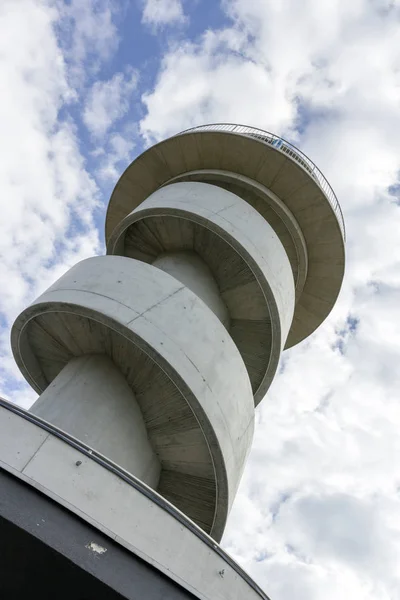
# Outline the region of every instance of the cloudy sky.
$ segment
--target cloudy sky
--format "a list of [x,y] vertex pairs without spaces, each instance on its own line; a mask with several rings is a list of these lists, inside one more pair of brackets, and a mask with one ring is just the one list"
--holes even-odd
[[256,414],[257,426],[252,454],[222,544],[275,600],[391,600],[400,598],[400,186],[400,0],[1,0],[0,5],[0,312],[0,394],[26,407],[36,398],[22,380],[10,354],[9,329],[18,312],[76,261],[104,251],[103,223],[110,192],[124,167],[150,143],[198,123],[223,121],[249,124],[277,133],[296,143],[318,164],[334,188],[342,206],[347,228],[347,271],[340,299],[325,324],[310,338],[284,355],[281,371]]

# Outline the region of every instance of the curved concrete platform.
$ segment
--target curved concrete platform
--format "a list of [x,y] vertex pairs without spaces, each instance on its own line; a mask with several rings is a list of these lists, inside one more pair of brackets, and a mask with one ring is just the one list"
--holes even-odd
[[235,194],[214,185],[196,182],[185,182],[171,184],[158,189],[125,218],[115,229],[108,243],[108,252],[154,263],[161,254],[179,251],[194,251],[207,264],[217,283],[222,299],[227,306],[230,319],[230,335],[240,351],[249,373],[256,405],[264,398],[273,378],[292,322],[295,296],[293,275],[285,249],[271,226],[250,206]]
[[227,307],[222,298],[216,281],[207,265],[200,257],[197,253],[188,250],[180,251],[166,252],[158,255],[152,264],[158,268],[166,272],[180,281],[202,299],[229,331],[230,327],[230,318]]
[[[268,143],[261,136],[257,138],[244,132],[218,131],[218,126],[209,126],[207,131],[191,131],[177,135],[150,148],[135,160],[126,170],[116,185],[108,207],[106,226],[106,239],[108,240],[119,223],[159,187],[180,177],[192,177],[194,171],[222,171],[251,180],[267,189],[283,203],[293,216],[300,229],[306,243],[308,266],[302,294],[298,297],[293,321],[287,340],[286,347],[292,346],[310,335],[325,319],[334,305],[341,286],[344,273],[344,240],[341,227],[334,210],[326,194],[306,163]],[[263,201],[259,198],[256,208],[262,214]],[[264,203],[268,213],[271,203],[266,199]],[[221,186],[226,183],[222,177]],[[215,177],[212,184],[217,185]]]
[[165,185],[177,182],[194,181],[207,183],[218,186],[231,192],[244,200],[259,212],[272,228],[279,238],[284,248],[291,265],[295,284],[296,302],[301,295],[307,277],[308,265],[308,256],[306,243],[300,227],[291,212],[281,200],[266,187],[246,177],[231,172],[212,169],[208,170],[195,171],[183,174],[174,178]]
[[[85,355],[105,354],[110,357],[131,388],[140,407],[150,440],[161,462],[161,474],[157,490],[214,537],[220,539],[242,473],[253,435],[254,408],[251,386],[243,360],[226,329],[205,303],[179,281],[157,268],[142,262],[118,256],[104,256],[85,260],[74,266],[18,317],[12,331],[12,345],[15,358],[22,373],[37,392],[43,392],[48,386],[74,358]],[[50,393],[45,403],[48,407],[52,401],[64,401],[69,390],[58,396]],[[48,418],[52,414],[42,410],[41,416]]]
[[[26,411],[0,399],[0,467],[21,481],[44,494],[106,536],[109,541],[92,551],[92,560],[107,568],[108,555],[115,551],[115,545],[125,549],[177,584],[183,593],[175,595],[161,580],[155,588],[163,591],[167,598],[184,598],[183,590],[202,600],[269,600],[267,596],[247,574],[219,545],[159,494],[83,443]],[[148,575],[135,590],[135,599],[142,589],[149,593],[152,588]],[[114,566],[122,572],[125,565],[119,563]],[[160,598],[160,594],[152,597],[144,594],[145,598]],[[89,547],[93,538],[89,538],[85,542]],[[40,520],[37,529],[46,525]],[[77,550],[88,552],[86,547]]]

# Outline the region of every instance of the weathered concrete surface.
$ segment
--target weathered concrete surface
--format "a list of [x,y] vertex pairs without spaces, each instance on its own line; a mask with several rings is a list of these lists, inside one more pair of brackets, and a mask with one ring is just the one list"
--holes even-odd
[[344,241],[337,218],[323,191],[313,176],[287,155],[260,140],[241,134],[216,131],[204,131],[178,135],[157,144],[138,157],[126,170],[116,185],[108,207],[106,226],[106,240],[110,238],[113,231],[124,218],[160,186],[185,173],[202,170],[220,170],[246,177],[264,186],[279,198],[290,210],[299,226],[306,242],[308,257],[308,270],[303,292],[298,300],[292,326],[288,336],[286,347],[292,346],[311,334],[325,319],[334,305],[340,289],[344,273]]
[[242,473],[253,435],[254,407],[251,386],[243,360],[226,329],[205,303],[179,281],[154,266],[128,258],[113,256],[104,256],[85,260],[74,266],[18,317],[12,330],[12,345],[15,358],[24,376],[39,393],[45,390],[74,356],[104,353],[111,357],[131,387],[142,412],[150,440],[160,459],[162,469],[158,491],[171,501],[217,539],[221,537]]
[[279,238],[284,247],[292,268],[296,292],[296,301],[300,298],[307,277],[308,265],[308,256],[306,243],[300,227],[293,214],[281,200],[266,187],[247,177],[231,172],[212,169],[208,170],[199,170],[182,174],[169,181],[165,185],[177,182],[194,181],[209,183],[223,188],[235,194],[256,209],[271,226]]
[[275,232],[256,210],[236,195],[217,186],[198,182],[181,182],[165,186],[156,191],[122,221],[114,231],[109,241],[108,253],[125,255],[154,263],[154,256],[167,252],[194,250],[205,261],[215,277],[223,299],[228,308],[231,324],[230,332],[244,359],[252,384],[256,404],[264,397],[275,374],[293,317],[295,294],[292,270],[284,248]]
[[153,488],[157,488],[160,475],[160,463],[150,443],[143,417],[132,390],[119,369],[115,366],[110,358],[104,355],[96,354],[72,358],[60,372],[31,408],[31,412],[57,426],[103,454]]
[[[145,494],[85,454],[32,423],[0,406],[0,467],[18,477],[57,502],[157,569],[202,600],[268,600],[250,579],[242,576],[240,568],[221,551],[213,539],[206,544],[203,535],[197,535],[177,518],[180,512],[149,488]],[[24,455],[24,461],[20,460],[18,452]]]
[[220,320],[229,331],[230,321],[229,314],[226,305],[222,299],[216,282],[210,270],[206,264],[198,255],[193,252],[187,251],[178,251],[160,254],[152,264],[158,268],[168,273],[180,281],[202,299]]

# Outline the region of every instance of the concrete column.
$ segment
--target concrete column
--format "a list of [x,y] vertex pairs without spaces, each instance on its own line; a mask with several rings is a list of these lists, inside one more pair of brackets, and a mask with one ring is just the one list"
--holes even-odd
[[195,252],[187,251],[180,251],[176,252],[171,252],[159,255],[153,263],[154,266],[168,273],[177,279],[203,300],[219,319],[228,330],[230,321],[228,310],[223,300],[222,300],[218,286],[207,264]]
[[57,426],[82,441],[118,464],[153,488],[157,488],[160,472],[160,463],[150,444],[142,414],[132,391],[121,372],[106,355],[85,355],[70,360],[31,408],[31,412]]

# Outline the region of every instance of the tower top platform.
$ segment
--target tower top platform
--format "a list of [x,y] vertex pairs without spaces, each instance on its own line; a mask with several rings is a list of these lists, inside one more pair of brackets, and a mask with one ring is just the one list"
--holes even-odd
[[181,181],[200,181],[218,186],[233,192],[250,204],[271,224],[284,246],[291,264],[296,288],[296,310],[285,348],[291,347],[306,338],[325,320],[335,303],[343,280],[345,260],[345,230],[343,216],[335,194],[323,174],[305,154],[284,139],[265,131],[248,126],[229,124],[209,124],[187,130],[152,146],[131,163],[116,184],[109,203],[106,219],[106,242],[120,222],[151,194],[161,187]]

